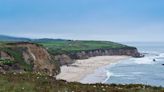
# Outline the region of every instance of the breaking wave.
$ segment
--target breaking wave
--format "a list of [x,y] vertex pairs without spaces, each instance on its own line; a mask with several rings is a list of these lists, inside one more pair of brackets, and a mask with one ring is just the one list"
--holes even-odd
[[107,78],[101,83],[106,83],[110,78],[113,74],[112,72],[108,71],[106,71]]

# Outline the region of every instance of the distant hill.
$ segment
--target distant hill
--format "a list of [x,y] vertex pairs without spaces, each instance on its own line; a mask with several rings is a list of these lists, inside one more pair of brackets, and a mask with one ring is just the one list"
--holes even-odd
[[67,41],[63,39],[53,39],[47,38],[43,38],[41,39],[33,39],[30,41],[35,42],[53,42],[56,41],[54,42],[59,41]]
[[0,35],[0,41],[15,42],[26,41],[30,41],[31,39],[19,37],[15,37],[3,35]]
[[38,39],[34,39],[19,37],[15,37],[3,35],[0,35],[0,41],[3,42],[23,42],[21,41],[26,42],[48,42],[61,41],[66,41],[63,39],[54,39],[46,38]]

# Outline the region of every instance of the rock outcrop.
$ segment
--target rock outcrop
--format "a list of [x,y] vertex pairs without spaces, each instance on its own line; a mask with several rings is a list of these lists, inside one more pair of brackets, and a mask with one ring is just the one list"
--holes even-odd
[[0,55],[1,59],[7,59],[13,61],[14,59],[9,53],[2,51],[0,51]]

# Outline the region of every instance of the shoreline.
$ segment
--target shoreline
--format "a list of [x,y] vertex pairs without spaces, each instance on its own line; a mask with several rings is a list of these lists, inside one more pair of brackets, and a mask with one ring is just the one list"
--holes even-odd
[[92,57],[88,59],[80,60],[76,60],[75,63],[72,64],[68,66],[61,66],[61,73],[56,76],[57,79],[60,79],[65,80],[69,82],[76,82],[87,83],[90,81],[86,82],[82,82],[83,79],[89,75],[93,74],[97,71],[96,70],[102,67],[110,65],[116,63],[118,63],[123,60],[130,58],[130,56],[95,56],[97,57]]

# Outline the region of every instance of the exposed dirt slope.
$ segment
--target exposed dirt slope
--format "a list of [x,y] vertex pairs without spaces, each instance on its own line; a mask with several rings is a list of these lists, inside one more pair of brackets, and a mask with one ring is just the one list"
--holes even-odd
[[41,46],[40,46],[36,44],[30,43],[26,43],[22,42],[24,43],[14,43],[6,44],[3,48],[2,46],[0,50],[1,64],[1,72],[2,70],[7,71],[5,70],[11,71],[15,70],[16,71],[26,71],[31,70],[35,72],[42,72],[47,73],[47,74],[52,76],[57,74],[59,71],[60,70],[57,64],[52,57],[47,51],[46,49]]

